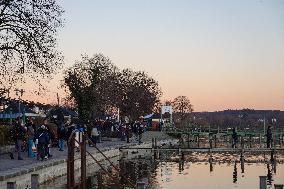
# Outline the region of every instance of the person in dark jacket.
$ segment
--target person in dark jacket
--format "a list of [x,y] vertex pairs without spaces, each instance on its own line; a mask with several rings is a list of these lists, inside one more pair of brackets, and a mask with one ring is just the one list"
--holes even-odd
[[[18,160],[23,160],[21,153],[22,148],[23,140],[25,136],[26,131],[26,127],[23,127],[25,126],[21,124],[21,119],[19,116],[16,120],[15,124],[12,130],[11,131],[12,136],[15,143],[15,152],[17,152],[18,156]],[[12,151],[10,154],[10,158],[13,159],[14,159],[14,156]]]
[[59,151],[64,151],[64,141],[66,138],[66,130],[63,123],[61,124],[60,125],[57,130],[57,133],[59,145]]
[[236,148],[237,147],[237,143],[238,139],[237,133],[235,128],[233,128],[232,139],[232,148]]
[[52,130],[51,129],[48,124],[48,120],[46,118],[44,121],[45,130],[47,137],[45,138],[48,138],[45,148],[45,153],[47,157],[46,158],[52,157],[52,155],[50,153],[50,148],[52,140],[53,138],[54,140],[54,134]]
[[48,156],[46,148],[47,148],[48,142],[50,138],[45,126],[43,124],[38,130],[37,135],[36,133],[36,138],[38,142],[37,147],[38,157],[36,158],[43,160],[44,160],[45,157],[47,160],[47,156]]
[[267,148],[271,148],[272,140],[272,132],[271,125],[269,125],[266,132],[267,142],[266,140],[267,144]]

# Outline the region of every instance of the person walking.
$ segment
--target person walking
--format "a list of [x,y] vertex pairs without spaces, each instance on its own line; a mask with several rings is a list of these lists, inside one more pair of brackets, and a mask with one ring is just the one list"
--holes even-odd
[[271,148],[272,146],[272,129],[270,124],[267,129],[266,133],[267,141],[266,139],[267,147],[267,148]]
[[32,149],[34,145],[35,132],[33,123],[31,119],[30,118],[27,122],[27,126],[28,142],[28,157],[31,158],[35,157],[35,154],[33,153],[33,149]]
[[[17,152],[18,158],[18,160],[23,160],[21,153],[22,149],[23,140],[25,136],[26,130],[27,130],[21,122],[21,118],[19,116],[16,120],[16,121],[12,130],[11,131],[12,136],[15,143],[15,146],[14,151]],[[14,155],[13,152],[10,152],[10,158],[13,159],[14,159]]]
[[59,147],[59,151],[64,151],[64,141],[66,138],[66,130],[64,125],[63,123],[61,124],[60,125],[57,130],[58,142]]

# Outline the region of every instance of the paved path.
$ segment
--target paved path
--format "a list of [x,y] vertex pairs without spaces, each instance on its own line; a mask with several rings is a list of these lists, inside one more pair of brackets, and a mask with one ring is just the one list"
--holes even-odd
[[[9,175],[9,177],[20,175],[27,171],[30,172],[30,170],[43,168],[41,167],[46,166],[57,162],[64,161],[67,157],[67,149],[65,146],[65,151],[59,151],[58,148],[53,147],[52,149],[51,147],[51,154],[54,156],[46,160],[42,161],[38,160],[35,158],[29,158],[27,157],[27,153],[23,153],[23,156],[24,160],[17,160],[17,155],[14,160],[10,159],[9,155],[8,154],[4,154],[0,155],[0,181],[4,179],[4,175],[5,176]],[[118,139],[113,139],[110,141],[103,141],[102,143],[98,143],[97,146],[103,151],[109,148],[118,148],[124,146],[132,145],[137,143],[138,142],[134,141],[134,136],[132,140],[128,145],[125,141],[121,141]],[[166,134],[159,132],[153,132],[149,131],[144,133],[142,138],[142,142],[150,142],[154,136],[158,140],[163,140],[169,138]],[[87,146],[87,150],[92,151],[94,150],[94,148]]]

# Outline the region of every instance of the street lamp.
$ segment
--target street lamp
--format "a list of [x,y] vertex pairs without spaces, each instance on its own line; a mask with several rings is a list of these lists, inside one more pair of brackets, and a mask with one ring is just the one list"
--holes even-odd
[[21,97],[22,97],[24,92],[25,92],[24,89],[15,89],[16,95],[17,95],[19,100],[18,105],[19,117],[21,113],[20,103]]

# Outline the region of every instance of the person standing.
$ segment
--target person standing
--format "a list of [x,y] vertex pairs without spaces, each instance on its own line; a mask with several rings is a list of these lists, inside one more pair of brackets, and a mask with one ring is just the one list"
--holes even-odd
[[33,123],[31,119],[29,119],[27,123],[27,127],[28,141],[28,157],[31,158],[35,157],[35,154],[34,154],[32,149],[34,145],[35,132]]
[[57,130],[58,142],[59,147],[59,151],[64,151],[64,141],[66,138],[66,130],[63,123],[61,124],[60,125]]
[[266,140],[267,144],[267,148],[271,148],[272,146],[272,132],[271,125],[269,125],[266,132],[267,142]]
[[[12,132],[13,139],[15,143],[15,150],[13,151],[17,152],[18,156],[18,160],[23,160],[21,153],[23,141],[26,131],[27,130],[21,122],[21,118],[19,116],[16,120],[15,124],[11,132]],[[10,158],[13,159],[14,159],[14,155],[13,152],[10,152]]]
[[237,143],[238,139],[237,133],[235,128],[233,128],[232,139],[232,148],[236,148],[237,147]]
[[129,143],[130,141],[129,140],[131,133],[131,129],[129,124],[126,124],[126,132],[125,130],[126,138],[126,142]]
[[50,157],[52,157],[52,155],[50,153],[50,145],[51,147],[52,138],[54,138],[54,137],[53,133],[48,124],[48,120],[46,118],[44,121],[45,131],[46,139],[48,139],[45,145],[45,153],[46,157],[45,157],[46,159]]
[[38,130],[37,135],[36,133],[36,138],[38,142],[37,146],[37,150],[38,154],[37,159],[40,160],[38,159],[44,160],[45,157],[47,159],[48,154],[46,149],[48,145],[49,137],[49,136],[46,129],[45,125],[42,125]]
[[91,139],[94,145],[96,146],[97,142],[98,142],[99,132],[96,125],[92,128],[91,135]]
[[138,138],[139,144],[141,143],[142,135],[144,131],[143,119],[141,117],[138,125],[138,134],[139,140]]

